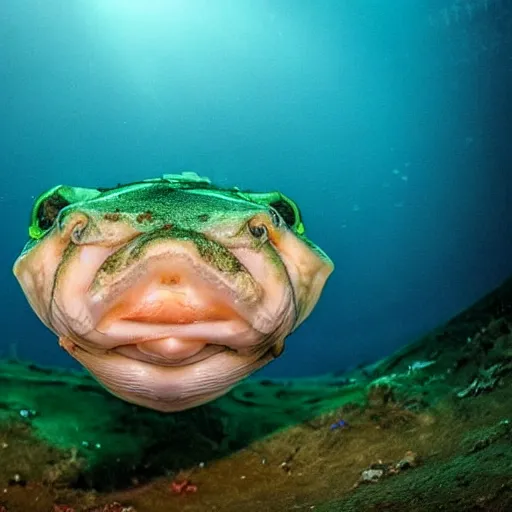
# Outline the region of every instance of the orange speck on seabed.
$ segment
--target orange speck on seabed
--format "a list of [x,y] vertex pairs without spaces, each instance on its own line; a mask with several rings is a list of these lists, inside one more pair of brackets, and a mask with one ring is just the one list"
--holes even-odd
[[198,490],[196,485],[192,484],[189,480],[183,480],[181,481],[175,481],[171,482],[170,486],[170,490],[175,494],[195,493]]

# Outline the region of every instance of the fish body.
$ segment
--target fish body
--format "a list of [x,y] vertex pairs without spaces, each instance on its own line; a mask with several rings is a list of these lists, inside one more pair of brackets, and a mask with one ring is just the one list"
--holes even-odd
[[311,313],[334,266],[326,254],[306,238],[300,211],[294,202],[279,192],[257,193],[216,187],[208,180],[189,172],[105,189],[58,186],[41,195],[34,204],[29,231],[30,239],[14,264],[14,273],[31,306],[43,323],[57,335],[60,345],[113,394],[129,402],[161,411],[177,411],[203,404],[224,394],[238,382],[280,355],[284,348],[284,341]]

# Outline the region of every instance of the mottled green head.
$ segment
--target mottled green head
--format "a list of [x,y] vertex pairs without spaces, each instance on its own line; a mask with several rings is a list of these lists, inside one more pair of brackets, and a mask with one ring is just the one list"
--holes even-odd
[[304,226],[298,206],[280,192],[256,193],[232,189],[221,189],[191,172],[105,189],[92,189],[58,186],[41,195],[34,204],[29,231],[30,239],[14,266],[14,271],[31,305],[42,321],[59,336],[61,345],[114,394],[131,402],[164,411],[180,410],[206,402],[223,394],[238,381],[282,353],[285,339],[312,311],[333,268],[332,262],[319,248],[306,239]]

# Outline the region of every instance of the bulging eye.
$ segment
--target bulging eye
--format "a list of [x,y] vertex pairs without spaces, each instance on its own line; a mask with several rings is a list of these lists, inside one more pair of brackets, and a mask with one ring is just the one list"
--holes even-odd
[[269,206],[277,212],[286,225],[295,231],[300,234],[304,234],[304,228],[299,208],[296,203],[281,194],[281,198],[270,203]]
[[252,235],[256,238],[261,239],[268,236],[268,232],[267,227],[263,224],[260,224],[256,225],[249,225],[249,230]]

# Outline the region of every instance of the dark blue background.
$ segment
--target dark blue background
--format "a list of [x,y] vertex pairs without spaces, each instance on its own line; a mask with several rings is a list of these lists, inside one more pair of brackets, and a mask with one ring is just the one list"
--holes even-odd
[[413,2],[409,0],[301,0],[2,0],[0,7],[0,195],[4,235],[0,256],[2,351],[47,364],[71,365],[70,358],[59,350],[56,341],[31,312],[11,273],[11,266],[26,239],[28,216],[34,196],[54,184],[102,186],[191,169],[221,184],[264,190],[279,189],[297,200],[303,210],[309,235],[333,258],[337,267],[314,314],[288,341],[286,355],[263,371],[268,375],[307,375],[336,370],[380,357],[452,316],[508,277],[512,271],[511,186],[512,49],[510,3],[494,0]]

